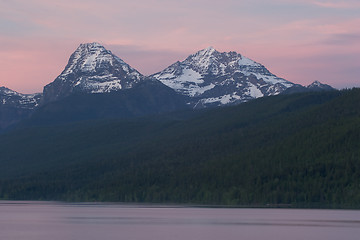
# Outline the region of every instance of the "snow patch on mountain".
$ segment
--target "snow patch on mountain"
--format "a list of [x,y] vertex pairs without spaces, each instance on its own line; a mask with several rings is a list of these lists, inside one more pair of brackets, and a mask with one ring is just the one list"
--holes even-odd
[[239,66],[243,66],[256,67],[261,67],[261,65],[250,59],[243,56],[241,56],[241,57],[238,61]]
[[251,98],[256,98],[263,97],[264,95],[258,87],[251,83],[250,82],[248,89],[249,96],[253,97]]
[[204,83],[204,79],[200,73],[189,68],[182,69],[182,74],[177,77],[173,72],[167,72],[162,75],[154,75],[154,77],[162,82],[165,81],[166,85],[171,88],[178,92],[180,92],[185,95],[192,97],[197,96],[215,87],[214,84],[203,85]]

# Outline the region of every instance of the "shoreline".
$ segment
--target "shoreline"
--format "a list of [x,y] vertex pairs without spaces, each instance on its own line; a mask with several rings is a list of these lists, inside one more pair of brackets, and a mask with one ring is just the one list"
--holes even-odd
[[49,200],[0,200],[0,206],[3,205],[58,205],[81,206],[118,206],[132,208],[193,208],[224,209],[286,209],[313,210],[360,210],[360,208],[342,206],[334,207],[324,206],[320,206],[317,204],[271,204],[235,205],[224,205],[208,204],[174,203],[148,203],[126,202],[96,202],[98,201],[90,202],[85,202]]

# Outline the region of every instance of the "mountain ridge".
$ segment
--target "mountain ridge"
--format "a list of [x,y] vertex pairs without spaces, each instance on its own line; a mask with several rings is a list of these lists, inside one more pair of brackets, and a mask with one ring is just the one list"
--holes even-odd
[[[214,47],[208,47],[188,56],[184,61],[178,61],[160,72],[147,76],[143,75],[114,54],[99,43],[94,42],[81,44],[71,55],[65,68],[54,81],[45,86],[42,94],[21,94],[6,88],[0,91],[0,100],[1,114],[0,129],[12,125],[28,117],[41,106],[66,98],[76,93],[93,94],[101,94],[113,92],[121,92],[126,89],[134,88],[141,83],[157,81],[159,83],[154,85],[149,84],[144,86],[152,86],[153,92],[146,91],[145,101],[166,105],[169,100],[168,96],[162,101],[150,101],[155,98],[157,89],[163,91],[161,84],[173,90],[173,94],[166,90],[174,98],[167,107],[158,106],[157,109],[170,109],[170,105],[182,107],[186,105],[191,108],[213,107],[237,104],[261,97],[293,92],[310,91],[322,89],[331,90],[330,86],[315,82],[309,87],[304,87],[290,82],[274,75],[264,66],[235,52],[218,52]],[[129,103],[129,106],[140,106],[133,109],[141,109],[140,102]],[[178,103],[181,98],[184,104]],[[156,109],[154,105],[150,109]]]
[[[185,60],[176,62],[158,73],[151,74],[147,76],[142,74],[137,70],[133,68],[102,45],[96,42],[90,43],[82,43],[71,55],[65,68],[57,78],[52,82],[44,86],[43,94],[47,95],[51,85],[60,85],[60,82],[69,82],[70,88],[69,93],[76,91],[72,88],[78,88],[81,92],[96,93],[101,93],[121,90],[124,88],[130,88],[135,84],[147,78],[159,78],[166,83],[167,78],[158,76],[172,66],[178,66],[182,64],[191,65],[201,74],[206,74],[210,72],[214,75],[220,74],[226,75],[225,71],[229,69],[245,75],[248,77],[252,75],[258,79],[262,79],[267,83],[280,83],[288,88],[295,85],[299,85],[278,77],[271,73],[265,66],[250,59],[238,53],[232,51],[228,52],[220,52],[211,46],[188,56]],[[124,71],[134,76],[134,82],[129,81],[122,85],[120,84],[121,79],[113,74],[118,69],[109,69],[109,65],[104,67],[107,63],[111,66],[119,64]],[[198,94],[189,90],[186,91],[186,95],[193,97]],[[322,83],[315,81],[307,87],[315,84],[319,87],[327,85]],[[215,87],[207,85],[200,94]],[[280,93],[275,91],[266,93],[269,95],[274,95]],[[93,76],[96,70],[100,70],[97,76]],[[96,87],[88,82],[99,83]],[[224,65],[221,61],[227,61],[228,66]],[[213,63],[220,60],[220,63],[216,64]],[[76,75],[80,75],[75,77],[68,75]],[[102,87],[100,83],[106,83]],[[176,87],[171,87],[177,91]],[[259,96],[268,96],[263,94]],[[32,95],[30,94],[21,94],[24,95]],[[48,96],[44,96],[45,100]],[[167,83],[167,86],[172,85]]]

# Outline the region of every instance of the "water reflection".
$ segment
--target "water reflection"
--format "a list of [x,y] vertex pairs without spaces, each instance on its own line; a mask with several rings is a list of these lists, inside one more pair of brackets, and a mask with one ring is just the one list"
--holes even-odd
[[79,239],[119,239],[154,240],[171,239],[175,240],[186,239],[210,240],[221,239],[227,240],[238,239],[327,239],[358,239],[360,232],[360,211],[318,210],[270,209],[235,209],[213,208],[195,208],[156,206],[141,206],[98,204],[69,204],[42,202],[0,202],[0,239],[8,240]]

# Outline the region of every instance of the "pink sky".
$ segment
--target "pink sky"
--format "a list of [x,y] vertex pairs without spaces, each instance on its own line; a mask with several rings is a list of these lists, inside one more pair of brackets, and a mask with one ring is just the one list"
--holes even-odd
[[220,51],[235,51],[263,64],[273,73],[295,83],[306,85],[316,80],[326,83],[338,88],[360,86],[360,1],[356,0],[341,1],[329,0],[226,0],[219,1],[209,0],[121,0],[64,0],[60,1],[38,0],[0,0],[0,86],[4,86],[23,93],[41,92],[44,85],[53,81],[63,70],[71,54],[80,43],[97,41],[145,75],[159,71],[178,60],[182,60],[198,50],[211,46]]

